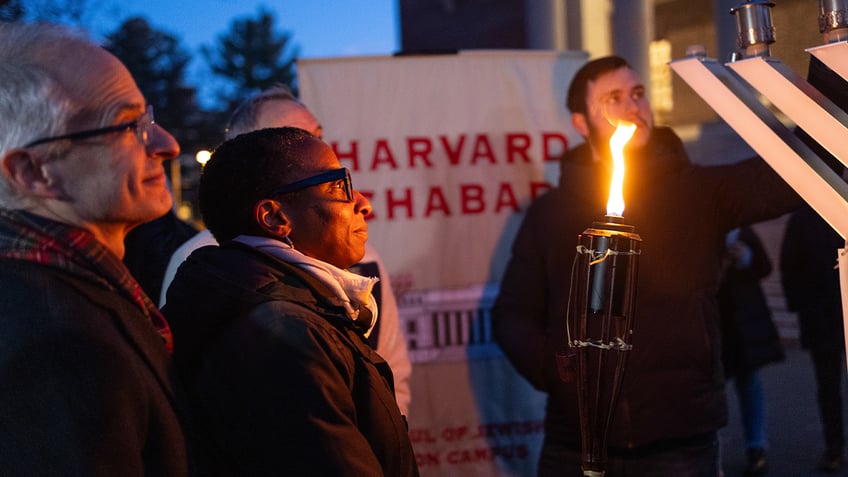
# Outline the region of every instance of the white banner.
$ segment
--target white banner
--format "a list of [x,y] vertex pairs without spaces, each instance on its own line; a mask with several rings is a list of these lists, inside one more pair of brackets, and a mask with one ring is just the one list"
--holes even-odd
[[489,313],[515,234],[528,204],[558,180],[560,154],[582,140],[571,126],[564,95],[574,73],[587,60],[583,52],[517,51],[475,51],[449,55],[302,60],[297,63],[301,98],[323,125],[326,141],[333,146],[343,165],[351,169],[354,186],[369,197],[375,210],[369,225],[369,239],[389,270],[400,309],[401,322],[413,364],[410,433],[423,476],[452,475],[534,475],[543,433],[544,397],[517,375],[492,341]]

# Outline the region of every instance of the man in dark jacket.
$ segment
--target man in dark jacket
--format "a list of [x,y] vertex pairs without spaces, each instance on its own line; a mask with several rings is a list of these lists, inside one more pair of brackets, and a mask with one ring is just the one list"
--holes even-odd
[[787,225],[781,248],[781,278],[788,309],[798,313],[801,346],[810,352],[817,386],[817,397],[825,447],[820,469],[827,472],[837,472],[842,468],[845,439],[843,424],[843,407],[842,384],[845,379],[845,370],[842,301],[839,279],[839,270],[836,266],[839,249],[845,247],[845,241],[811,207],[804,207],[791,215]]
[[151,299],[158,300],[162,292],[163,281],[170,258],[175,250],[198,233],[197,229],[190,224],[180,219],[172,208],[164,215],[132,230],[125,239],[125,247],[126,251],[123,261],[125,265]]
[[1,23],[0,32],[0,258],[0,476],[188,476],[190,472],[184,414],[169,352],[170,332],[165,320],[122,264],[125,237],[131,228],[164,214],[172,204],[161,163],[178,155],[180,149],[172,136],[153,122],[152,112],[127,69],[111,53],[58,26]]
[[206,165],[200,181],[199,200],[203,220],[221,246],[199,248],[181,265],[168,291],[164,313],[173,323],[177,364],[188,387],[206,448],[219,475],[368,476],[416,476],[418,472],[406,426],[395,401],[390,367],[369,345],[366,339],[378,316],[371,290],[376,280],[345,271],[363,257],[368,234],[365,218],[372,207],[366,198],[352,187],[350,177],[329,146],[301,128],[274,128],[243,134],[219,146]]
[[[825,447],[819,470],[829,473],[839,472],[843,468],[845,439],[843,424],[842,385],[845,376],[843,308],[837,265],[838,249],[845,247],[845,242],[836,231],[808,205],[793,213],[788,221],[781,249],[780,263],[782,284],[789,310],[798,312],[801,346],[811,353],[817,386],[817,394]],[[808,73],[808,82],[842,109],[848,111],[848,88],[844,79],[815,57],[811,57]],[[797,130],[797,134],[830,168],[847,180],[848,174],[843,164],[802,130]]]
[[624,221],[635,226],[643,241],[639,268],[635,324],[628,366],[608,440],[610,448],[609,475],[717,476],[718,472],[717,430],[726,424],[727,410],[721,361],[719,327],[716,293],[720,278],[725,234],[734,227],[780,215],[799,204],[799,197],[760,159],[722,167],[697,167],[690,164],[680,139],[669,129],[653,126],[650,107],[640,77],[620,57],[606,57],[588,63],[576,73],[568,92],[567,104],[576,129],[587,141],[566,153],[562,160],[559,186],[533,202],[517,235],[492,316],[495,337],[517,370],[539,389],[548,393],[544,443],[538,473],[542,476],[580,475],[579,430],[576,383],[560,380],[554,356],[566,351],[565,317],[577,236],[595,221],[603,220],[611,173],[609,139],[618,119],[638,126],[624,154],[627,162],[624,190]]

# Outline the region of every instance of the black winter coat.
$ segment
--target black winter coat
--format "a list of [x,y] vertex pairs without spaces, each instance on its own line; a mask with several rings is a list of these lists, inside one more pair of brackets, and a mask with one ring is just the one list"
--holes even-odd
[[718,298],[721,320],[722,342],[722,353],[725,375],[729,378],[745,373],[750,373],[767,364],[783,360],[785,356],[778,331],[772,319],[771,312],[760,282],[772,272],[772,266],[768,256],[759,238],[749,227],[740,227],[738,240],[748,246],[751,253],[751,261],[747,266],[740,268],[731,263],[726,267],[718,293]]
[[233,242],[216,247],[204,247],[194,251],[179,269],[169,289],[163,312],[173,327],[176,363],[185,381],[213,471],[222,476],[418,476],[418,472],[406,425],[394,399],[392,372],[387,364],[370,346],[342,309],[324,298],[332,295],[326,286],[298,268],[245,245]]
[[[762,160],[751,160],[729,166],[701,167],[690,165],[680,140],[670,129],[656,128],[645,150],[627,152],[624,222],[634,225],[643,242],[639,268],[635,322],[631,354],[608,443],[614,448],[629,448],[716,431],[726,424],[727,414],[721,358],[716,294],[720,277],[725,234],[737,226],[778,216],[798,206],[801,200]],[[494,336],[518,371],[537,388],[548,393],[545,439],[576,447],[580,439],[575,384],[561,381],[556,370],[555,353],[566,348],[564,324],[577,236],[595,221],[603,220],[611,175],[606,162],[592,162],[589,146],[585,144],[568,152],[561,162],[560,185],[531,204],[513,245],[512,254],[492,314]]]
[[160,336],[136,304],[100,284],[63,271],[31,262],[3,259],[0,263],[0,427],[0,476],[130,476],[185,477],[191,470],[185,426],[187,413],[175,375],[174,366]]
[[806,349],[825,352],[838,352],[844,349],[842,303],[837,263],[838,249],[845,247],[845,242],[810,206],[805,206],[790,216],[781,248],[781,278],[788,309],[798,313],[801,346]]

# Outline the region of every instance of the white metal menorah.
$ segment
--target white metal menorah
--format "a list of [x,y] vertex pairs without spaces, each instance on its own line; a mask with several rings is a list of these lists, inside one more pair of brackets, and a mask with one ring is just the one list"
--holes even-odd
[[[769,44],[774,42],[771,14],[773,3],[766,1],[749,1],[731,9],[737,20],[737,43],[742,59],[723,64],[706,56],[702,48],[690,48],[686,58],[670,62],[670,67],[729,125],[826,221],[844,238],[848,238],[848,183],[819,157],[759,100],[758,92],[844,165],[848,167],[848,115],[821,92],[779,60],[769,56]],[[824,37],[824,44],[806,50],[847,81],[848,73],[848,0],[819,0],[819,28]],[[848,329],[848,256],[845,248],[838,250],[844,324]]]

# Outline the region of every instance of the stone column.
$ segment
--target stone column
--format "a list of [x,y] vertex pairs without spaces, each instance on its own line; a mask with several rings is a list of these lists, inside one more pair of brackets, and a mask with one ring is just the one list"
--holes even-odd
[[613,4],[612,19],[612,31],[613,53],[626,58],[646,82],[649,77],[649,43],[654,40],[654,31],[653,27],[654,17],[653,12],[654,4],[653,0],[615,0]]
[[579,50],[583,48],[581,38],[582,34],[580,0],[525,0],[525,7],[527,49]]

